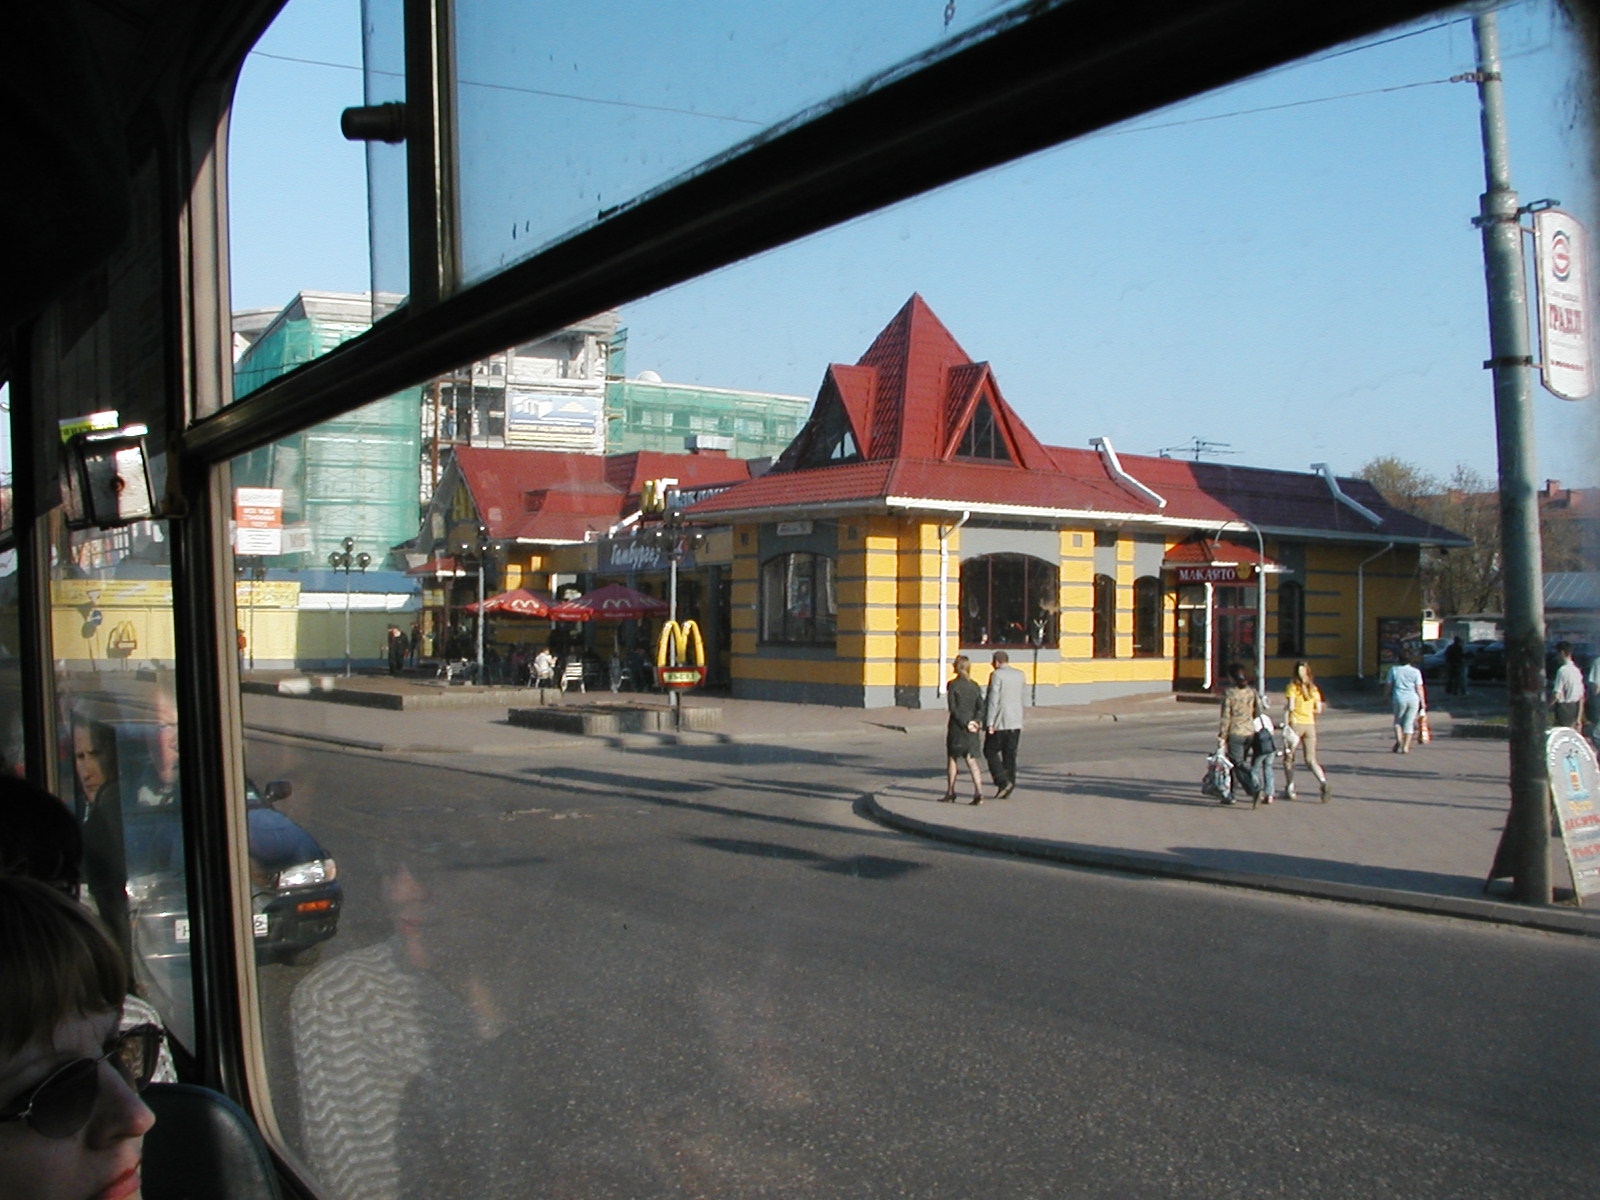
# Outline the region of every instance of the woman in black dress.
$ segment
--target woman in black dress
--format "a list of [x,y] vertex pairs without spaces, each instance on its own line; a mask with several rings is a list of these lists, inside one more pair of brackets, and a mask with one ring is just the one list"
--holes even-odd
[[983,690],[970,678],[970,659],[964,655],[957,655],[952,664],[955,674],[947,689],[949,717],[947,728],[947,792],[941,800],[954,803],[956,796],[956,782],[960,760],[964,759],[973,783],[974,793],[971,805],[982,804],[982,786],[977,757],[980,749],[980,734],[984,700]]

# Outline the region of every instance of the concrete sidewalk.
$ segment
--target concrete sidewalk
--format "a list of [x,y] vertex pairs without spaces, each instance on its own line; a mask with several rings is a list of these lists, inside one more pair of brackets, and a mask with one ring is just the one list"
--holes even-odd
[[1007,800],[944,804],[942,779],[891,787],[870,797],[874,814],[893,827],[940,839],[1054,860],[1301,895],[1600,936],[1600,909],[1575,907],[1568,868],[1559,841],[1553,839],[1551,872],[1559,903],[1543,908],[1510,903],[1506,881],[1484,890],[1507,810],[1506,742],[1449,737],[1449,721],[1441,721],[1443,737],[1404,756],[1390,753],[1380,725],[1333,718],[1320,757],[1333,785],[1333,799],[1320,803],[1316,781],[1303,768],[1295,773],[1300,799],[1284,800],[1281,769],[1278,801],[1253,808],[1247,797],[1229,807],[1201,794],[1202,752],[1019,766],[1018,788]]
[[[1558,840],[1551,848],[1558,903],[1543,908],[1513,904],[1483,890],[1507,809],[1506,742],[1450,737],[1455,720],[1438,704],[1451,704],[1461,725],[1494,709],[1500,698],[1487,690],[1466,701],[1439,699],[1434,710],[1436,739],[1407,756],[1390,754],[1382,703],[1371,693],[1333,697],[1325,719],[1322,758],[1335,788],[1329,804],[1318,803],[1315,781],[1302,769],[1296,776],[1305,798],[1259,806],[1223,806],[1199,793],[1205,748],[1043,764],[1029,759],[1025,737],[1017,790],[1010,798],[977,806],[941,803],[943,776],[932,764],[924,777],[865,796],[867,810],[886,824],[923,836],[1070,863],[1600,936],[1600,909],[1572,905],[1569,873]],[[529,756],[601,742],[619,748],[726,743],[785,745],[800,740],[857,741],[904,733],[941,741],[946,716],[942,709],[863,709],[739,700],[693,693],[683,703],[720,709],[714,730],[591,738],[512,726],[507,709],[540,702],[530,690],[452,688],[443,707],[391,709],[370,706],[376,697],[351,694],[338,701],[248,693],[245,710],[247,731],[392,754]],[[1145,723],[1155,732],[1167,721],[1191,722],[1208,709],[1154,695],[1082,706],[1028,709],[1030,731],[1124,720]],[[358,693],[439,696],[422,681],[360,675],[335,685]],[[663,695],[570,694],[547,702],[570,707],[619,702],[665,706]]]

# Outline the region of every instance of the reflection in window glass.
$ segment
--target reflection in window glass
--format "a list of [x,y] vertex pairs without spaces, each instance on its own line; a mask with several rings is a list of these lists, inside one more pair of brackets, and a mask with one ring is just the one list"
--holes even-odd
[[85,896],[131,959],[136,992],[154,1006],[178,1040],[191,1043],[194,1034],[189,962],[190,930],[183,849],[181,780],[173,666],[175,658],[168,528],[149,520],[114,530],[66,533],[56,512],[50,582],[51,637],[60,710],[62,791],[83,825]]
[[[511,698],[458,685],[482,628],[487,663],[560,644],[585,659],[652,643],[647,628],[473,611],[479,594],[581,592],[603,577],[659,596],[665,567],[646,544],[614,557],[578,523],[542,542],[526,530],[619,488],[572,482],[595,449],[499,472],[521,423],[497,384],[507,371],[466,369],[423,390],[420,444],[330,422],[233,469],[264,488],[286,479],[284,540],[235,560],[251,687],[243,699],[247,763],[258,801],[295,850],[255,869],[260,905],[292,908],[293,939],[263,950],[258,980],[272,1103],[290,1146],[329,1197],[726,1194],[845,1195],[902,1178],[904,1194],[980,1194],[992,1184],[993,1156],[958,1147],[981,1180],[915,1177],[919,1164],[950,1129],[1062,1110],[1087,1042],[1059,1015],[1060,975],[1032,978],[993,941],[1024,912],[1063,912],[1060,873],[1037,873],[1013,896],[985,872],[973,895],[1002,901],[965,927],[951,898],[963,866],[869,835],[830,796],[858,795],[865,755],[799,743],[777,704],[756,749],[654,744],[649,753],[514,724],[508,711],[576,720],[605,696],[529,688]],[[1373,244],[1377,261],[1428,233],[1373,225],[1366,176],[1333,202],[1238,213],[1238,177],[1252,159],[1369,147],[1371,122],[1325,137],[1320,109],[1311,131],[1273,126],[1271,148],[1214,122],[1187,151],[1177,133],[1095,142],[1004,171],[630,307],[634,362],[710,386],[801,394],[916,288],[937,293],[954,332],[993,361],[1012,407],[1052,445],[1106,432],[1145,454],[1181,441],[1200,410],[1257,439],[1240,463],[1305,462],[1306,426],[1281,419],[1285,386],[1250,420],[1238,357],[1279,342],[1237,337],[1267,319],[1292,346],[1297,388],[1321,388],[1336,370],[1373,371],[1373,391],[1416,386],[1416,371],[1386,371],[1349,352],[1379,326],[1411,320],[1417,278],[1447,277],[1435,304],[1482,310],[1455,258],[1443,273],[1404,263],[1394,290],[1358,271],[1364,304],[1351,304],[1350,246]],[[516,93],[465,116],[468,184],[505,183],[467,205],[490,233],[468,243],[481,271],[513,257],[510,210],[540,204],[525,233],[535,243],[615,199],[593,148],[616,149],[630,130],[571,128],[574,150],[516,106],[568,101]],[[692,572],[729,568],[679,598],[727,643],[819,639],[835,610],[833,559],[795,553],[756,563],[757,532],[733,530],[733,549],[698,548]],[[1058,565],[1020,554],[961,563],[962,643],[1055,646],[1062,621],[1080,648],[1091,641],[1081,555],[1064,616]],[[303,465],[324,439],[424,482],[413,537],[356,545],[376,559],[365,571],[330,566],[361,502]],[[504,60],[581,79],[596,42],[630,68],[631,26],[541,13],[541,44],[506,34]],[[1108,1009],[1115,1069],[1210,1071],[1218,1060],[1209,1026],[1200,1047],[1161,1018],[1130,1034],[1120,997]],[[1130,644],[1200,659],[1214,654],[1203,586],[1182,590],[1172,647],[1162,648],[1159,587],[1141,585]],[[1171,1115],[1158,1104],[1147,1128],[1121,1123],[1108,1150],[1127,1194],[1169,1187],[1137,1164],[1170,1170]],[[796,693],[839,664],[867,675],[897,651],[846,635],[835,652],[776,651],[760,664]],[[887,565],[840,579],[849,616],[927,580],[930,554],[900,553]],[[861,1120],[920,1073],[931,1101],[900,1159]],[[1062,222],[1108,197],[1154,219],[1124,240]],[[1480,373],[1482,355],[1454,325],[1408,345],[1425,353]],[[1219,592],[1216,646],[1248,645],[1253,597]],[[938,1033],[937,1048],[860,1031],[885,1010]],[[1000,983],[998,1001],[968,991],[933,960],[979,961]],[[627,159],[642,187],[705,152],[665,143],[659,160]],[[1276,185],[1333,194],[1338,176],[1300,159]],[[1174,361],[1212,377],[1177,409],[1163,409]],[[917,772],[931,742],[896,753],[874,742],[871,770]],[[838,424],[817,444],[844,474],[858,449]],[[1115,587],[1107,578],[1101,646],[1115,654]],[[1471,235],[1444,188],[1433,196],[1472,257]],[[1341,323],[1288,328],[1308,308],[1337,312]],[[950,1088],[949,1046],[979,1081]],[[398,662],[387,655],[391,629],[413,635]],[[1047,1117],[1031,1131],[1044,1146],[1061,1132]],[[1018,1096],[1016,1112],[995,1117],[994,1095]],[[484,46],[492,31],[465,27],[463,46]],[[637,710],[661,697],[623,692],[616,698]],[[1172,921],[1210,899],[1187,891]],[[1188,1003],[1181,969],[1160,982]],[[1245,110],[1242,88],[1211,104]],[[718,76],[685,70],[685,89]],[[464,54],[463,80],[487,59]],[[919,964],[901,973],[896,942]]]
[[24,775],[26,769],[22,715],[20,600],[17,553],[10,539],[13,526],[14,489],[9,382],[0,382],[0,770]]

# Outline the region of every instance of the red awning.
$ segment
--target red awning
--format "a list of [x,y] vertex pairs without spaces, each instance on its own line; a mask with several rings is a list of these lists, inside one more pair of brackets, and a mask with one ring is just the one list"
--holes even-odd
[[1254,579],[1258,573],[1283,573],[1286,569],[1280,564],[1262,555],[1255,546],[1197,535],[1177,544],[1167,551],[1162,563],[1163,569],[1173,571],[1179,583],[1201,583],[1230,584],[1246,583]]

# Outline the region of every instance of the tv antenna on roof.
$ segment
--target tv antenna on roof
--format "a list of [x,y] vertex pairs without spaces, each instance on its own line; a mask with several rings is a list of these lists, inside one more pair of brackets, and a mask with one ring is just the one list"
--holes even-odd
[[1195,435],[1188,443],[1161,448],[1157,452],[1158,457],[1171,458],[1176,450],[1192,454],[1194,461],[1199,461],[1202,455],[1221,455],[1238,453],[1231,448],[1231,444],[1208,440]]

